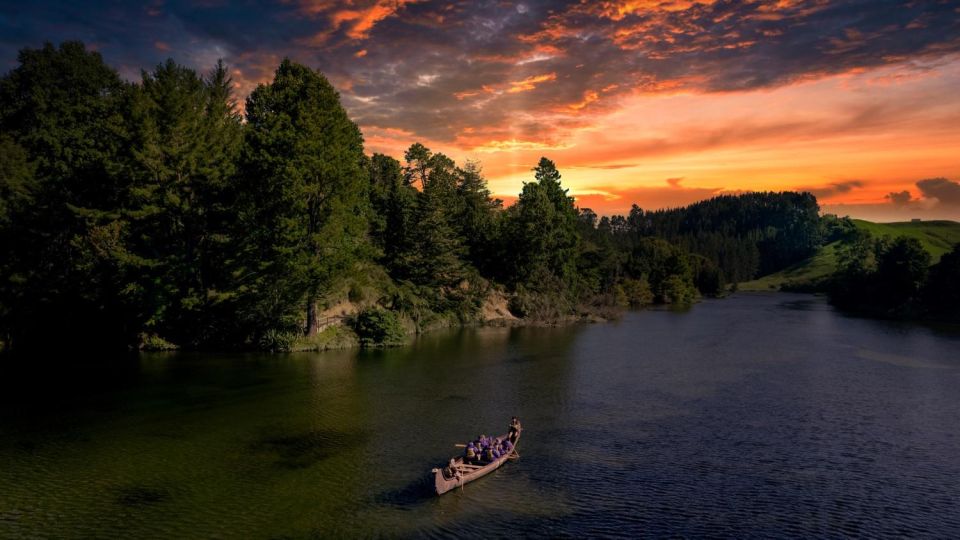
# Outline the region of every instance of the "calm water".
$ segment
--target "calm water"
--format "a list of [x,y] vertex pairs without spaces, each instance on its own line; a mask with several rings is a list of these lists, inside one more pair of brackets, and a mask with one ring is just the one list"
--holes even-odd
[[[665,310],[631,313],[618,323],[550,329],[479,329],[426,337],[411,347],[391,351],[277,355],[147,355],[120,368],[50,369],[28,377],[0,371],[0,537],[254,538],[356,536],[502,536],[515,533],[561,537],[628,536],[960,536],[960,336],[947,330],[843,317],[812,296],[750,295],[700,303],[684,314]],[[481,432],[503,432],[511,414],[519,414],[526,428],[518,460],[487,478],[439,498],[431,495],[428,472],[455,452],[453,445]]]

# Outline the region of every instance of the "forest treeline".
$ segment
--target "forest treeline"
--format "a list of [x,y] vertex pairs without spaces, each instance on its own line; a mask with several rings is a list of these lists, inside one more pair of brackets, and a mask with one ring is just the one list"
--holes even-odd
[[323,313],[343,298],[366,307],[352,322],[365,343],[384,343],[438,323],[474,322],[492,295],[505,299],[513,316],[540,321],[573,317],[615,306],[686,302],[810,256],[822,243],[816,198],[806,193],[755,193],[714,198],[682,209],[645,211],[635,205],[627,216],[601,217],[574,204],[553,161],[541,158],[512,206],[490,196],[479,162],[459,163],[416,142],[400,158],[364,152],[362,134],[341,105],[338,93],[318,71],[284,59],[271,82],[252,91],[240,115],[227,68],[221,63],[204,75],[170,61],[142,74],[140,82],[127,82],[79,41],[21,50],[18,65],[0,79],[0,243],[0,339],[14,350],[61,344],[122,349],[171,344],[183,347],[288,349],[321,330]]

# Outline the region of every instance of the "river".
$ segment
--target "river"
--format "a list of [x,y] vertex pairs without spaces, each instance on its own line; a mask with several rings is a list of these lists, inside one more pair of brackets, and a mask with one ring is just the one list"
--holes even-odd
[[[277,355],[146,354],[118,365],[70,366],[68,350],[46,353],[61,359],[35,370],[2,370],[0,422],[0,537],[283,538],[358,536],[484,537],[520,534],[556,537],[641,536],[917,536],[960,537],[960,335],[953,329],[853,318],[837,313],[820,298],[802,295],[742,293],[728,299],[703,301],[684,312],[662,309],[627,313],[619,322],[552,328],[477,328],[425,336],[409,347],[380,351],[350,351]],[[514,413],[525,423],[519,458],[488,477],[440,497],[432,496],[429,471],[458,451],[453,445],[481,433],[500,434]]]

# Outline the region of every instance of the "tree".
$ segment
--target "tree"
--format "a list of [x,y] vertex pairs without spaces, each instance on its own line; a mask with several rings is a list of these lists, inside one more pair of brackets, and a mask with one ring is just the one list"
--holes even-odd
[[457,178],[456,195],[457,199],[456,214],[453,221],[458,227],[458,233],[464,239],[466,246],[466,258],[484,275],[490,276],[495,274],[499,261],[499,251],[500,217],[502,210],[502,200],[492,198],[479,163],[474,161],[468,161],[463,168],[456,171]]
[[960,318],[960,243],[954,245],[952,251],[943,255],[938,263],[931,268],[928,279],[923,289],[923,295],[925,304],[936,316],[954,319]]
[[407,185],[414,185],[419,182],[421,190],[425,188],[428,181],[431,168],[431,164],[432,152],[420,143],[414,143],[404,154],[406,165],[404,169],[404,178]]
[[10,281],[16,268],[17,224],[21,222],[23,215],[31,208],[33,192],[36,188],[33,167],[25,150],[6,134],[0,134],[0,253],[5,254],[0,260],[0,314],[0,341],[9,342],[11,337],[9,329],[11,312],[9,305],[15,301],[20,284]]
[[414,226],[414,217],[417,193],[416,189],[406,183],[401,165],[396,159],[376,152],[368,163],[370,182],[370,201],[371,205],[370,234],[375,247],[378,248],[381,262],[390,270],[394,272],[398,270],[397,261],[401,259],[403,254],[409,252]]
[[339,95],[320,73],[285,59],[278,68],[273,83],[259,86],[248,98],[246,107],[248,124],[243,153],[245,212],[243,219],[249,235],[248,247],[244,254],[259,262],[246,268],[248,288],[258,300],[244,310],[255,326],[276,325],[283,331],[290,331],[300,312],[292,306],[304,306],[306,311],[305,333],[313,334],[318,330],[317,303],[319,296],[364,253],[368,196],[361,133],[340,104]]
[[910,303],[918,300],[921,287],[926,280],[930,263],[930,256],[917,239],[908,237],[897,237],[891,242],[882,244],[877,257],[877,269],[876,274],[877,286],[883,297],[882,302],[890,309],[895,310],[903,307]]
[[228,277],[225,273],[230,225],[234,216],[230,211],[233,183],[242,134],[242,126],[232,96],[231,81],[221,61],[206,79],[170,60],[145,74],[133,114],[133,176],[136,180],[131,196],[134,250],[150,263],[139,273],[140,286],[146,291],[144,319],[147,328],[179,344],[196,344],[208,341],[218,332],[218,321],[211,316],[210,310],[225,297]]
[[663,303],[686,303],[693,299],[696,295],[691,268],[686,254],[679,248],[660,238],[645,237],[640,240],[633,250],[626,264],[626,274],[634,279],[645,279],[648,283],[656,301]]
[[577,231],[577,213],[573,199],[560,184],[560,175],[554,163],[546,158],[541,158],[535,170],[535,181],[524,184],[521,194],[508,215],[509,238],[513,273],[511,280],[534,289],[547,285],[548,281],[535,277],[544,275],[551,276],[564,283],[567,288],[574,287],[576,279],[575,264],[579,238]]
[[0,134],[0,232],[11,225],[15,219],[16,215],[21,212],[30,204],[35,186],[34,168],[25,149],[18,144],[14,139],[5,134]]
[[463,242],[450,222],[443,185],[439,182],[431,181],[419,196],[416,215],[417,233],[413,242],[413,248],[409,262],[409,275],[414,283],[437,289],[442,293],[447,292],[461,281],[466,273],[462,258],[465,253]]
[[[88,52],[81,42],[65,42],[57,48],[48,43],[39,49],[23,49],[19,55],[19,65],[0,79],[0,131],[11,138],[25,151],[33,173],[29,201],[19,197],[17,218],[7,230],[0,302],[9,311],[4,323],[14,348],[44,341],[52,327],[68,343],[71,339],[100,342],[106,347],[126,347],[135,341],[138,323],[125,287],[124,271],[133,260],[127,256],[124,243],[128,233],[119,210],[129,194],[123,154],[128,139],[124,119],[128,108],[130,89],[96,52]],[[5,153],[11,153],[11,167],[22,169],[16,148],[6,144]]]

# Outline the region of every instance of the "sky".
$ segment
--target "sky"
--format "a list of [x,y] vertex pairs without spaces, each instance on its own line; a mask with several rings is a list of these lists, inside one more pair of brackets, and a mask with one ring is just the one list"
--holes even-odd
[[479,160],[493,192],[508,202],[515,197],[541,155],[554,159],[578,205],[606,215],[627,212],[633,202],[646,209],[680,206],[717,195],[759,190],[806,190],[816,194],[824,212],[881,221],[960,218],[960,1],[811,0],[737,1],[690,0],[544,1],[291,0],[230,2],[215,0],[157,0],[146,2],[34,0],[28,3],[0,2],[0,71],[15,68],[18,49],[78,39],[97,51],[127,79],[134,80],[167,58],[206,72],[221,58],[229,65],[239,99],[269,80],[284,56],[321,70],[340,92],[343,103],[364,134],[368,153],[381,152],[402,159],[403,150],[418,141],[459,161]]

